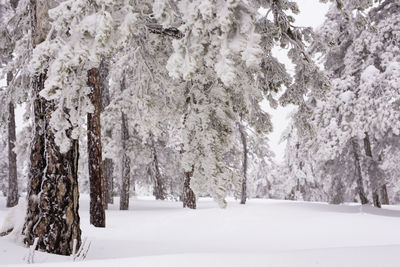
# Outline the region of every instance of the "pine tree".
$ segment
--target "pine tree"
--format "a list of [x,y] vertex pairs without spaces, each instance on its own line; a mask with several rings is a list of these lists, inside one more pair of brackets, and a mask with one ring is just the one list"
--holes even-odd
[[[13,70],[9,70],[6,76],[8,96],[7,98],[7,109],[3,112],[8,115],[8,189],[6,207],[12,207],[18,204],[19,194],[18,195],[17,162],[17,158],[14,149],[16,143],[15,124],[15,103],[16,99],[15,94],[12,94],[12,83],[14,79]],[[2,42],[0,40],[0,67],[4,64],[10,64],[13,60],[12,52],[13,52],[15,45],[15,40],[9,36],[12,32],[11,26],[9,22],[13,16],[16,16],[16,10],[19,0],[10,1],[9,6],[0,4],[0,21],[5,27],[0,29]]]
[[[105,157],[107,156],[103,154],[103,165],[105,201],[105,206],[107,209],[107,204],[113,204],[113,192],[114,182],[113,184],[114,176],[114,164],[113,159]],[[109,64],[108,59],[103,58],[100,64],[99,70],[100,80],[99,82],[101,86],[101,112],[104,113],[106,108],[111,103],[109,88]],[[103,128],[102,126],[103,133],[102,137],[110,139],[112,138],[112,129],[105,127],[101,121]]]
[[121,140],[122,146],[122,177],[120,197],[120,210],[128,210],[129,208],[130,183],[131,177],[130,158],[128,154],[127,147],[127,143],[129,139],[129,134],[127,122],[127,118],[124,112],[121,115],[121,132],[122,136]]
[[[80,220],[78,212],[79,198],[77,178],[78,162],[78,141],[72,141],[70,150],[66,153],[60,152],[60,148],[56,145],[54,133],[50,125],[50,121],[55,111],[55,103],[44,99],[39,95],[43,89],[47,77],[46,72],[34,74],[32,80],[34,116],[34,137],[32,145],[28,192],[28,209],[23,232],[25,236],[25,244],[33,245],[35,239],[38,238],[38,248],[47,252],[65,255],[70,255],[74,248],[74,241],[79,249],[81,242]],[[45,39],[48,29],[48,20],[47,11],[49,7],[47,1],[30,1],[32,29],[32,46],[37,46]]]
[[396,123],[399,119],[398,106],[393,77],[398,74],[397,60],[398,62],[396,39],[392,37],[398,32],[398,20],[396,16],[399,11],[398,4],[393,1],[384,1],[373,9],[371,1],[350,1],[334,5],[327,15],[327,21],[318,31],[321,41],[312,48],[325,54],[325,68],[331,80],[330,90],[323,96],[311,94],[294,116],[295,123],[298,130],[297,135],[303,146],[302,151],[312,151],[311,163],[329,195],[330,200],[335,203],[357,199],[364,205],[372,199],[375,206],[379,207],[382,199],[388,200],[386,185],[390,179],[381,166],[386,159],[382,149],[389,143],[384,139],[398,136],[399,130]]
[[100,120],[101,98],[100,80],[99,71],[96,67],[88,71],[88,83],[91,88],[90,99],[94,107],[94,112],[87,115],[88,149],[88,164],[89,170],[90,192],[90,223],[97,227],[105,227],[105,211],[104,188],[102,156],[101,127]]
[[[17,205],[19,197],[18,190],[17,167],[17,161],[16,154],[14,151],[16,140],[16,131],[14,105],[11,101],[8,105],[9,109],[8,116],[8,166],[9,177],[8,186],[7,202],[6,207],[12,207]],[[7,83],[9,86],[12,80],[13,76],[10,71],[7,75]]]

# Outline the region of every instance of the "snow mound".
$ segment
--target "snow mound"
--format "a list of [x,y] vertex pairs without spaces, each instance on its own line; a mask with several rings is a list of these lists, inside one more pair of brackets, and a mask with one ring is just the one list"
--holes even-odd
[[0,232],[7,232],[11,230],[12,229],[11,233],[7,237],[14,241],[21,243],[22,241],[22,232],[25,219],[26,210],[27,206],[26,201],[25,199],[20,199],[18,205],[12,208],[10,208],[3,221],[2,225],[0,229]]

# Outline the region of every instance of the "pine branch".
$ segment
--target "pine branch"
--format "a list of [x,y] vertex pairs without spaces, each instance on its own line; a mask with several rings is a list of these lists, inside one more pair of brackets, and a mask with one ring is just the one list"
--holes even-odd
[[180,32],[178,28],[174,27],[163,28],[163,26],[155,23],[150,23],[146,24],[147,27],[151,33],[169,36],[175,38],[175,39],[179,39],[183,38],[184,35]]

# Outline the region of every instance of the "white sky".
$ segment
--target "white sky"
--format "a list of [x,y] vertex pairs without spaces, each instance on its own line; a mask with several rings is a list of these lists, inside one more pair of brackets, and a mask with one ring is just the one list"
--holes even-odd
[[[270,140],[270,146],[272,150],[276,155],[275,159],[277,163],[281,163],[283,161],[285,145],[287,143],[279,143],[281,136],[283,132],[286,128],[289,122],[288,117],[289,113],[293,110],[294,106],[284,108],[280,107],[276,110],[269,108],[266,110],[272,115],[272,119],[274,130],[269,136]],[[322,24],[325,18],[324,16],[328,10],[330,4],[323,4],[316,0],[298,0],[299,10],[300,8],[300,14],[296,16],[296,25],[300,26],[304,26],[316,28]],[[277,49],[275,55],[279,58],[281,62],[285,64],[288,71],[293,70],[293,66],[290,62],[286,55],[286,52],[282,49]]]

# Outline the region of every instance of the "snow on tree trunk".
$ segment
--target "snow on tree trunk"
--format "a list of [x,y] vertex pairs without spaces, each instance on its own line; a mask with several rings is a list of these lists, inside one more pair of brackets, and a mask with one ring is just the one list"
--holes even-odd
[[193,209],[196,209],[196,198],[194,193],[190,186],[191,177],[193,176],[194,168],[194,166],[192,166],[192,170],[190,171],[185,172],[185,177],[183,191],[183,205],[184,209],[186,207]]
[[121,183],[120,202],[120,210],[128,210],[129,208],[129,200],[130,180],[130,159],[128,154],[127,153],[127,144],[129,137],[128,127],[127,123],[127,119],[126,115],[122,112],[121,119],[122,145],[122,179]]
[[354,138],[351,141],[352,145],[354,158],[355,168],[355,172],[357,185],[357,189],[356,190],[359,195],[361,203],[362,204],[368,204],[369,202],[367,197],[366,196],[363,183],[363,179],[361,169],[361,167],[359,155],[359,150],[360,150],[358,141]]
[[[108,203],[113,204],[113,179],[114,165],[113,160],[109,158],[105,158],[103,161],[103,175],[104,181],[105,203],[105,209]],[[101,91],[101,111],[103,112],[110,103],[110,97],[108,81],[109,70],[109,66],[107,60],[103,58],[100,64],[99,70]],[[111,139],[112,137],[112,130],[108,128],[105,132],[105,137]]]
[[160,172],[158,159],[156,147],[155,146],[154,137],[152,133],[150,133],[151,150],[152,150],[153,161],[152,163],[154,171],[151,173],[153,173],[154,183],[154,189],[153,194],[157,200],[165,200],[166,196],[165,189]]
[[243,148],[243,175],[241,193],[241,199],[240,204],[244,204],[246,203],[247,195],[247,178],[248,158],[248,151],[246,135],[245,130],[242,124],[240,123],[238,123],[239,129],[240,134]]
[[105,211],[104,190],[102,158],[101,128],[100,121],[100,99],[99,72],[98,68],[93,68],[88,71],[88,84],[91,88],[91,92],[89,96],[94,107],[94,112],[87,115],[87,122],[88,154],[89,179],[90,183],[90,223],[97,227],[105,227]]
[[[71,140],[71,149],[65,154],[60,153],[59,147],[55,144],[54,134],[49,124],[51,116],[55,108],[54,103],[46,100],[40,97],[39,93],[44,87],[44,83],[46,78],[46,74],[40,74],[33,77],[34,113],[34,136],[31,148],[31,162],[29,175],[28,198],[28,207],[23,232],[25,236],[24,242],[28,245],[32,245],[35,239],[39,237],[37,248],[50,253],[65,255],[70,255],[73,251],[74,240],[77,240],[77,247],[80,248],[81,240],[80,220],[78,212],[79,200],[78,184],[77,179],[79,150],[77,140]],[[70,135],[70,131],[66,134]]]
[[[17,168],[16,155],[14,150],[16,139],[16,134],[15,129],[16,127],[15,122],[15,118],[14,105],[11,101],[9,104],[8,131],[8,166],[9,170],[8,177],[9,175],[7,201],[6,206],[9,207],[13,207],[17,205],[19,196],[18,195],[18,191]],[[11,85],[10,84],[13,78],[12,72],[7,73],[7,85]]]
[[[79,195],[77,177],[79,152],[77,140],[71,140],[71,149],[66,153],[62,154],[55,141],[54,134],[50,125],[50,120],[56,104],[39,96],[40,91],[44,89],[44,85],[46,78],[46,72],[39,74],[35,74],[32,78],[32,89],[34,118],[33,125],[33,138],[31,146],[30,167],[28,178],[29,182],[27,196],[27,213],[23,229],[24,241],[27,245],[32,245],[37,237],[38,239],[37,248],[51,253],[66,255],[72,254],[75,241],[78,249],[81,244],[80,220],[78,212],[79,202]],[[41,43],[45,38],[49,29],[48,12],[49,7],[47,0],[30,0],[31,11],[32,43],[33,47]],[[65,133],[70,137],[71,129]]]

